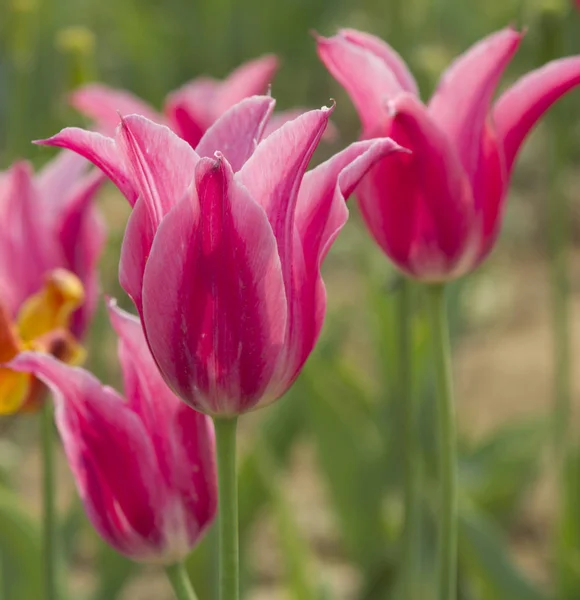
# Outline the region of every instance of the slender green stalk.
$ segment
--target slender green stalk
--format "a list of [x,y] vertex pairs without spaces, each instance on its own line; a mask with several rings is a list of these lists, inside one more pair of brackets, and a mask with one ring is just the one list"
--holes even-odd
[[445,298],[445,289],[443,285],[433,285],[428,288],[428,304],[433,345],[438,407],[439,443],[439,473],[440,485],[438,575],[438,600],[457,600],[457,476],[455,414],[452,386],[451,357]]
[[55,507],[54,447],[55,443],[52,405],[50,401],[45,401],[42,411],[42,431],[41,435],[42,441],[43,481],[43,540],[44,580],[45,600],[57,600],[57,559],[58,555],[57,532],[57,523]]
[[177,563],[166,567],[165,571],[174,591],[177,600],[197,600],[197,598],[183,563]]
[[219,514],[220,596],[220,600],[239,600],[239,547],[237,475],[236,468],[236,441],[237,417],[226,419],[214,418],[216,438],[218,469],[219,503]]
[[421,531],[420,496],[420,443],[417,428],[417,404],[412,387],[413,334],[411,305],[412,301],[412,283],[405,278],[401,278],[398,299],[398,338],[399,372],[398,399],[403,408],[403,421],[405,450],[404,489],[405,517],[403,535],[403,558],[402,575],[404,600],[416,600],[419,596],[419,587],[421,580]]
[[[553,445],[557,489],[559,496],[559,507],[553,542],[556,587],[558,600],[571,600],[577,597],[578,574],[570,559],[576,548],[574,536],[569,524],[569,491],[575,489],[575,471],[568,466],[571,449],[570,423],[571,419],[571,352],[569,290],[569,258],[571,243],[571,227],[570,210],[567,199],[561,188],[560,176],[567,161],[569,146],[569,132],[568,121],[555,111],[547,116],[548,156],[548,178],[546,194],[548,201],[548,250],[551,286],[553,347],[553,409],[552,413]],[[565,54],[563,27],[569,15],[551,10],[541,13],[539,30],[541,34],[539,48],[543,63]],[[572,3],[567,11],[572,12]]]

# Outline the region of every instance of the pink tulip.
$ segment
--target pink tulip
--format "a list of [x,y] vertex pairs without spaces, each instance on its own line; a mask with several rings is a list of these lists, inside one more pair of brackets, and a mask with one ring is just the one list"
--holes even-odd
[[[272,55],[267,55],[241,65],[222,81],[207,77],[198,77],[167,96],[162,114],[145,102],[126,91],[113,89],[101,84],[89,84],[75,91],[71,96],[71,103],[73,107],[93,120],[101,132],[109,135],[114,133],[119,121],[119,114],[139,114],[155,122],[168,125],[172,130],[195,149],[206,130],[226,111],[244,98],[257,94],[265,93],[278,68],[278,59]],[[300,114],[295,110],[281,112],[271,118],[266,127],[265,136]],[[330,133],[327,137],[332,138],[336,132],[329,128]]]
[[73,332],[79,336],[83,333],[95,309],[98,291],[97,263],[104,241],[103,223],[92,201],[103,180],[99,172],[87,173],[87,162],[69,152],[62,152],[34,176],[29,163],[19,162],[6,172],[0,174],[0,301],[11,317],[15,317],[24,301],[43,287],[47,274],[56,269],[64,269],[76,275],[83,284],[86,300],[74,315]]
[[217,497],[213,427],[209,418],[191,409],[175,397],[161,378],[148,349],[139,320],[113,306],[110,311],[111,322],[119,337],[118,351],[124,379],[125,399],[109,387],[103,385],[85,370],[68,366],[45,354],[28,352],[20,354],[10,365],[12,369],[33,373],[53,390],[56,407],[55,419],[63,442],[65,452],[88,516],[98,533],[119,552],[137,561],[171,564],[181,561],[200,540],[216,515]]
[[379,38],[353,30],[342,30],[334,38],[318,38],[318,53],[327,68],[349,93],[362,121],[362,137],[388,136],[411,150],[411,154],[399,154],[376,165],[363,180],[356,192],[364,219],[376,242],[404,273],[421,280],[435,282],[456,278],[476,268],[492,249],[500,229],[505,199],[514,163],[524,139],[547,109],[566,92],[580,83],[580,57],[570,57],[554,61],[520,79],[491,106],[490,102],[503,72],[518,48],[522,35],[508,27],[484,39],[455,61],[443,76],[427,107],[421,103],[413,77],[399,55]]
[[[9,361],[22,350],[32,348],[50,353],[67,362],[78,363],[83,353],[79,341],[94,311],[98,285],[96,265],[104,239],[103,228],[92,202],[98,187],[104,179],[100,173],[86,174],[87,162],[72,153],[63,152],[35,176],[27,163],[17,163],[5,173],[0,173],[0,364]],[[0,415],[38,409],[43,397],[43,386],[33,378],[0,366]]]
[[262,140],[275,100],[258,96],[244,100],[227,111],[206,133],[195,151],[167,128],[136,115],[125,117],[114,138],[70,127],[44,143],[71,148],[94,162],[119,186],[134,207],[124,239],[120,268],[120,281],[140,312],[151,351],[167,382],[191,406],[212,415],[236,415],[272,402],[289,388],[313,348],[321,330],[326,304],[325,290],[320,271],[322,260],[348,217],[344,200],[372,165],[400,148],[388,138],[355,143],[308,173],[305,171],[333,110],[324,108],[305,113]]

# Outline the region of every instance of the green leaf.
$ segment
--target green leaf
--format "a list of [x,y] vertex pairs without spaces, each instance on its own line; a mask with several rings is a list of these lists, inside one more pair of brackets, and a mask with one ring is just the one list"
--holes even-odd
[[[340,524],[342,536],[349,554],[370,577],[385,570],[385,562],[388,558],[387,528],[383,516],[383,500],[385,492],[385,482],[394,476],[385,471],[383,460],[383,442],[378,427],[378,418],[368,411],[369,401],[360,395],[364,386],[353,387],[352,372],[345,376],[345,369],[335,362],[315,360],[304,374],[309,390],[308,414],[310,427],[314,436],[320,461]],[[394,466],[396,461],[391,460],[389,465]]]
[[464,489],[474,503],[485,512],[505,523],[513,513],[537,474],[542,453],[548,432],[546,419],[537,420],[511,423],[495,431],[472,450],[464,451],[460,460],[460,478]]
[[260,460],[259,467],[263,482],[268,491],[273,513],[277,527],[279,544],[286,572],[287,587],[293,600],[317,600],[319,595],[319,587],[315,583],[315,558],[299,529],[291,509],[286,499],[279,474],[278,466],[272,458],[269,448],[265,442],[258,440],[256,444]]
[[563,487],[560,491],[561,495],[557,535],[557,558],[558,596],[559,600],[575,600],[580,597],[580,448],[576,448],[566,459]]
[[2,587],[2,600],[17,600],[42,598],[41,542],[39,529],[35,523],[19,506],[19,499],[12,493],[6,489],[0,487],[0,551]]
[[461,572],[468,574],[473,584],[477,586],[480,592],[479,597],[483,600],[548,600],[546,596],[529,581],[523,575],[510,557],[506,541],[493,521],[473,507],[462,506],[459,518],[459,556]]
[[[260,425],[261,433],[265,440],[274,460],[283,468],[287,461],[291,449],[294,443],[304,430],[304,405],[306,400],[302,384],[299,380],[287,395],[273,406],[268,408],[264,420]],[[259,461],[260,447],[253,447],[244,455],[239,468],[239,508],[240,536],[242,543],[253,522],[255,517],[268,498],[268,492],[260,474]]]

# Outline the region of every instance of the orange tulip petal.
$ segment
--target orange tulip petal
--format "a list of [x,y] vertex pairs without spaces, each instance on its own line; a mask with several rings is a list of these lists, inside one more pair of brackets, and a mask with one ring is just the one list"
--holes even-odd
[[27,373],[16,372],[6,368],[0,368],[0,415],[7,415],[15,413],[19,411],[26,401],[29,393],[32,379]]
[[73,274],[63,269],[56,269],[50,273],[43,288],[37,293],[27,299],[21,307],[18,317],[18,329],[23,340],[29,342],[59,328],[68,329],[72,313],[84,302],[84,291],[80,280]]

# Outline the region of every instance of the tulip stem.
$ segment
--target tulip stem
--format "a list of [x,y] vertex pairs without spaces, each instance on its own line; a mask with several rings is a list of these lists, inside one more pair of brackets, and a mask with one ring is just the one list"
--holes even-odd
[[238,501],[236,462],[236,443],[237,417],[232,418],[214,418],[216,439],[218,470],[219,504],[219,540],[220,600],[238,600],[239,596]]
[[428,304],[435,366],[439,439],[439,477],[440,483],[438,577],[438,600],[456,600],[457,571],[457,477],[455,415],[452,386],[451,358],[445,298],[445,287],[441,283],[428,287]]
[[413,331],[411,306],[412,300],[412,284],[407,278],[401,277],[398,295],[398,325],[399,373],[398,396],[403,409],[403,421],[405,452],[404,487],[405,520],[403,534],[403,563],[402,567],[403,595],[404,600],[414,600],[419,597],[418,587],[421,580],[420,552],[421,548],[420,517],[420,444],[417,429],[417,407],[412,388]]
[[45,600],[57,600],[56,578],[57,564],[57,528],[54,495],[55,497],[54,464],[54,428],[52,404],[50,401],[45,401],[42,411],[41,426],[43,473],[43,537],[44,581]]
[[165,571],[173,589],[177,600],[198,600],[186,570],[184,564],[181,562],[166,567]]

